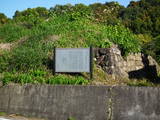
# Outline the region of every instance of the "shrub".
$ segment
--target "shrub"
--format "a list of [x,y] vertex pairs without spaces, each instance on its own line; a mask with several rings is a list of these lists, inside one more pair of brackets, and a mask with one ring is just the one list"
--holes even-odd
[[103,28],[104,33],[105,33],[107,38],[114,43],[118,45],[121,50],[121,51],[123,55],[127,55],[129,53],[133,53],[140,52],[141,49],[140,44],[139,42],[131,31],[123,26],[119,25],[115,25],[117,26],[108,26]]
[[145,45],[143,48],[145,53],[149,54],[150,55],[156,59],[159,64],[160,62],[160,35],[156,37],[153,39],[153,40],[146,44]]

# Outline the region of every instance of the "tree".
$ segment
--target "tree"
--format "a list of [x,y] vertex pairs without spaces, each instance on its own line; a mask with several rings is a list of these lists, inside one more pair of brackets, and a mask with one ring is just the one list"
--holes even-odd
[[73,6],[71,4],[67,4],[65,5],[57,5],[54,7],[52,7],[49,9],[50,15],[54,14],[59,15],[66,14],[72,11],[73,11]]
[[91,8],[83,4],[77,4],[73,7],[73,11],[72,11],[70,16],[70,20],[76,20],[84,18],[88,19],[92,19],[93,13]]
[[5,14],[1,13],[0,13],[0,24],[4,24],[8,22],[7,21],[9,20],[6,15],[5,17]]
[[13,20],[22,25],[28,28],[31,28],[36,25],[41,23],[42,21],[46,20],[49,16],[49,12],[46,8],[42,7],[39,7],[35,8],[28,8],[28,9],[21,12],[17,11],[16,10],[14,17],[13,15]]
[[148,54],[152,56],[156,59],[159,64],[160,62],[160,35],[158,36],[157,37],[153,39],[154,40],[148,43],[144,46],[144,51]]
[[107,2],[104,4],[99,3],[91,4],[90,6],[92,9],[94,13],[95,20],[98,22],[107,24],[111,25],[115,25],[119,23],[120,21],[118,17],[119,10],[120,10],[125,7],[122,6],[118,4],[120,3],[116,2]]
[[121,18],[123,22],[124,25],[132,30],[134,33],[139,34],[150,34],[155,37],[160,34],[160,30],[156,28],[158,28],[160,23],[159,24],[160,18],[160,0],[142,0],[135,2],[136,1],[131,1],[127,8],[122,9],[119,13],[119,18]]

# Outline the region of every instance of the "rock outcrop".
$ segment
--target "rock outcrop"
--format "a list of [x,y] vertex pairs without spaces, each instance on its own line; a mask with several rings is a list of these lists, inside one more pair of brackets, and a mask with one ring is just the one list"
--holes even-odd
[[157,73],[160,69],[157,63],[152,57],[141,53],[131,54],[130,54],[126,57],[122,57],[120,49],[115,45],[110,48],[95,48],[94,51],[97,64],[101,66],[103,70],[109,74],[113,75],[114,76],[126,77],[131,78],[147,78],[151,77],[153,79],[157,77]]

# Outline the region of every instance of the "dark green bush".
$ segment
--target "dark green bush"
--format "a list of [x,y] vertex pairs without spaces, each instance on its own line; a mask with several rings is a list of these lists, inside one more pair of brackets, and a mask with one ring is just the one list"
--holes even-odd
[[145,44],[143,47],[144,52],[150,55],[156,59],[159,64],[160,62],[160,35],[156,37],[151,41]]

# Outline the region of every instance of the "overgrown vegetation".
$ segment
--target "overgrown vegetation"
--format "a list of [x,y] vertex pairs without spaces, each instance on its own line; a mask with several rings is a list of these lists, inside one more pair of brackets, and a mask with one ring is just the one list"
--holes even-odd
[[7,42],[15,42],[15,41],[20,39],[20,38],[29,34],[29,30],[28,30],[22,26],[19,26],[14,23],[9,23],[7,24],[6,24],[0,27],[0,43]]
[[41,84],[54,84],[52,85],[60,84],[64,84],[77,85],[81,85],[88,84],[88,80],[85,79],[81,76],[62,75],[61,74],[59,75],[52,76],[48,74],[47,73],[46,71],[38,70],[32,70],[27,73],[8,72],[5,72],[3,77],[2,81],[4,85],[10,83],[10,82],[24,84],[29,83],[36,84],[40,83]]
[[71,117],[70,117],[66,120],[77,120],[75,118]]
[[[20,84],[29,83],[36,83],[59,84],[88,84],[88,82],[85,78],[76,76],[61,75],[57,76],[53,76],[51,71],[52,61],[52,51],[54,46],[59,47],[88,47],[90,46],[104,48],[109,47],[113,44],[117,44],[121,50],[124,56],[130,53],[143,52],[147,53],[153,56],[160,63],[160,43],[159,36],[160,32],[158,29],[160,19],[158,11],[160,7],[158,6],[159,4],[158,0],[155,0],[155,2],[151,2],[147,0],[141,0],[137,2],[130,2],[127,8],[120,5],[116,2],[109,2],[104,4],[96,3],[88,6],[81,4],[74,5],[69,4],[65,5],[58,5],[48,10],[46,8],[40,7],[29,9],[22,11],[16,11],[13,19],[8,19],[4,14],[0,14],[0,43],[4,44],[7,43],[19,43],[9,51],[0,51],[0,73],[4,76],[2,80],[4,84],[11,82],[22,83]],[[40,73],[46,71],[44,75],[37,76],[33,75],[32,71],[41,71]],[[24,40],[20,39],[24,37],[28,38]],[[108,79],[106,78],[100,78],[103,79]]]
[[4,112],[0,112],[0,116],[5,116],[7,114]]

